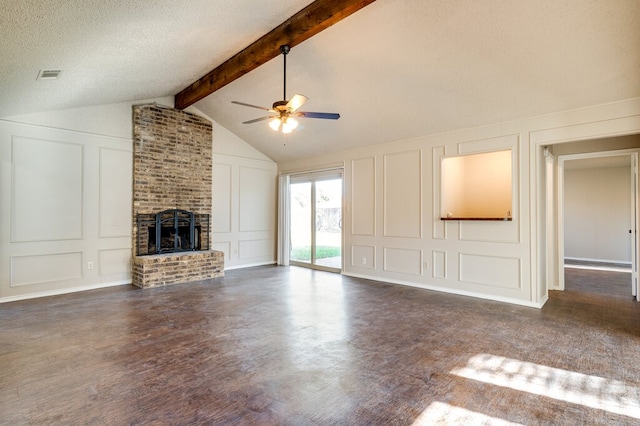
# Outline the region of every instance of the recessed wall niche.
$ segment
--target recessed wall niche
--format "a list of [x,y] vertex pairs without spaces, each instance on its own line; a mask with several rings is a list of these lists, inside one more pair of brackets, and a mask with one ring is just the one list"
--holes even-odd
[[441,161],[441,210],[440,215],[442,220],[511,220],[512,210],[512,189],[513,185],[512,162],[512,149],[498,151],[443,157]]

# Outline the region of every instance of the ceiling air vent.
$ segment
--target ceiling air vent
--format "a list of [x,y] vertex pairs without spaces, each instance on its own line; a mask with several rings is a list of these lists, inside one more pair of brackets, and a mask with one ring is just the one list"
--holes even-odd
[[61,70],[40,70],[40,71],[37,78],[39,80],[51,80],[56,79],[60,76]]

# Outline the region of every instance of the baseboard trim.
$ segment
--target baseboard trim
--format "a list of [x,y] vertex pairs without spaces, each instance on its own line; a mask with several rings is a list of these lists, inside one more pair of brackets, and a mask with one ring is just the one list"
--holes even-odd
[[246,264],[236,265],[234,265],[228,266],[226,264],[224,270],[230,270],[246,268],[259,266],[274,265],[278,263],[274,260],[272,261],[262,262]]
[[123,281],[118,281],[106,283],[101,283],[83,286],[73,287],[63,289],[59,289],[13,296],[0,297],[0,303],[6,303],[37,298],[53,296],[66,294],[99,289],[124,285],[131,285],[131,280],[121,280]]
[[630,268],[633,262],[629,261],[612,260],[602,259],[587,258],[571,257],[565,257],[564,260],[565,264],[567,261],[584,262],[589,262],[597,264],[608,265],[628,265]]
[[408,286],[417,288],[462,296],[470,297],[493,301],[518,305],[528,307],[540,309],[548,299],[548,297],[543,298],[539,303],[518,299],[478,293],[461,290],[440,287],[427,284],[408,282],[406,281],[394,280],[361,274],[346,272],[341,273],[346,276],[365,279],[385,284],[400,285]]

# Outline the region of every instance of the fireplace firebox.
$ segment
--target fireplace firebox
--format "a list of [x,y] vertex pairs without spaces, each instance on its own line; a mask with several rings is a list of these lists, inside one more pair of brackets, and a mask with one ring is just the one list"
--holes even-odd
[[209,250],[209,214],[199,214],[179,209],[170,209],[153,214],[138,214],[137,219],[138,255],[148,255],[192,251]]

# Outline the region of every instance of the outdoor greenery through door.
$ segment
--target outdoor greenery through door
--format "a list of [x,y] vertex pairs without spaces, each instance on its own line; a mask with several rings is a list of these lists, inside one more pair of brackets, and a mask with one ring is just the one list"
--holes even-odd
[[342,263],[342,178],[340,173],[319,177],[297,177],[290,182],[290,261],[294,264],[328,270],[340,270]]

